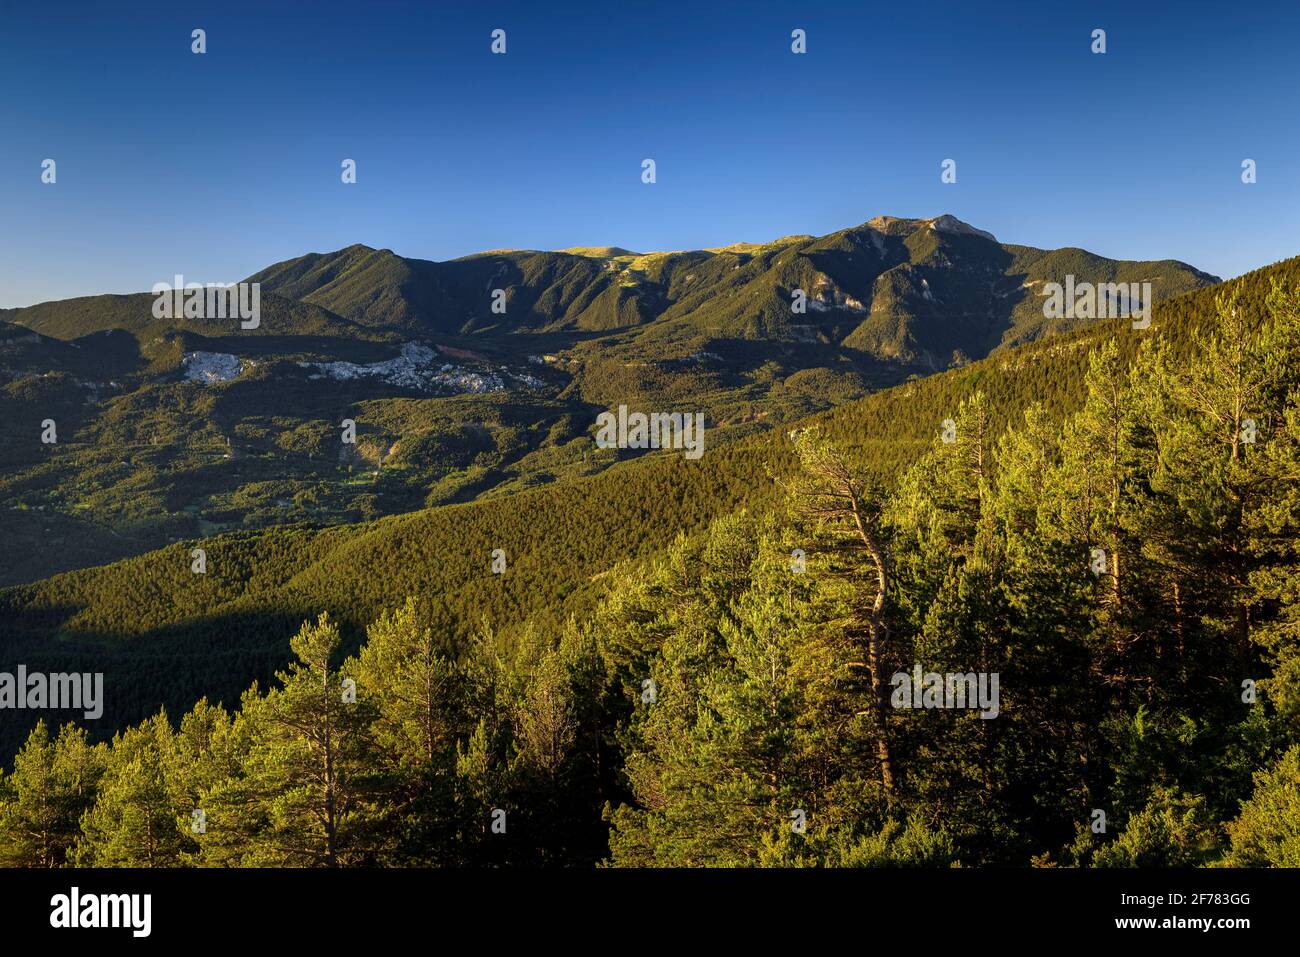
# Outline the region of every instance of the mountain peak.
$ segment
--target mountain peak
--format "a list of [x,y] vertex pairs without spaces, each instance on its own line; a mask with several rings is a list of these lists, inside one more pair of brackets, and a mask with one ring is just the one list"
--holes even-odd
[[638,256],[642,254],[617,246],[581,246],[556,250],[561,253],[601,259],[615,258],[625,256]]
[[873,218],[863,225],[869,228],[886,234],[901,233],[909,233],[922,228],[928,228],[942,232],[979,236],[993,242],[998,242],[995,236],[987,231],[976,228],[952,215],[946,213],[932,218],[911,218],[882,215]]
[[940,231],[979,236],[993,242],[998,242],[995,236],[989,232],[977,228],[958,219],[950,214],[943,214],[936,218],[926,221],[931,228]]

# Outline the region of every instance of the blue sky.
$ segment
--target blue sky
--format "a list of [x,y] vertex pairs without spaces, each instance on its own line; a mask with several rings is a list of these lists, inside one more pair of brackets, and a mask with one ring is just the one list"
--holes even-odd
[[[102,292],[143,291],[179,272],[192,281],[234,281],[279,260],[360,242],[415,257],[445,259],[489,248],[617,244],[639,250],[691,248],[834,230],[883,214],[926,217],[949,212],[1010,242],[1047,247],[1074,245],[1116,258],[1177,258],[1224,277],[1300,253],[1300,125],[1296,121],[1300,7],[1279,5],[1083,3],[656,3],[324,2],[68,4],[0,1],[0,307]],[[1242,185],[1239,166],[1246,157],[1258,161],[1258,183]],[[489,53],[490,32],[507,30],[507,55]],[[807,30],[808,54],[790,53],[790,31]],[[358,162],[358,184],[339,182],[343,158]],[[189,52],[194,27],[207,30],[208,53]],[[1090,53],[1090,32],[1106,29],[1108,53]],[[940,183],[940,162],[957,160],[957,184]],[[44,158],[58,161],[56,185],[39,181]],[[657,163],[657,184],[641,183],[641,160]]]

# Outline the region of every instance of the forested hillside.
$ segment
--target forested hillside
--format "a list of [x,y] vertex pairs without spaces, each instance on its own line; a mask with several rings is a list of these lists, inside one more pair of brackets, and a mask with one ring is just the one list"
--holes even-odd
[[[4,657],[54,669],[104,671],[111,742],[73,726],[37,725],[0,784],[0,852],[12,864],[643,864],[1300,865],[1295,591],[1300,490],[1300,262],[1294,260],[1157,306],[1150,330],[1104,322],[888,390],[782,430],[736,440],[693,461],[666,452],[615,465],[593,476],[349,527],[277,529],[191,541],[110,566],[70,573],[0,593]],[[998,713],[898,708],[891,677],[920,670],[1000,675]],[[191,572],[191,548],[206,548],[210,572]],[[493,549],[505,552],[504,574],[492,571]]]

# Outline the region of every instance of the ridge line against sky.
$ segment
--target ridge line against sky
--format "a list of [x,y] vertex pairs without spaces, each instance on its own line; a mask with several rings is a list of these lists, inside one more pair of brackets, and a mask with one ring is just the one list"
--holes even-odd
[[[366,242],[349,243],[345,246],[329,249],[309,249],[247,269],[237,275],[209,278],[203,281],[230,283],[240,281],[270,267],[310,255],[333,255],[353,246],[363,246],[377,252],[388,251],[403,259],[417,261],[444,262],[497,253],[564,253],[576,249],[592,249],[621,248],[628,254],[639,256],[713,251],[739,245],[763,245],[787,238],[809,235],[815,238],[864,225],[867,219],[858,223],[817,234],[787,233],[767,239],[742,239],[706,246],[669,249],[640,249],[618,243],[582,243],[559,249],[543,249],[535,247],[515,247],[505,246],[476,250],[438,260],[423,256],[411,255],[385,245]],[[103,290],[95,293],[60,296],[48,301],[80,297],[86,295],[127,295],[149,292],[148,288]],[[1034,243],[1006,240],[994,233],[999,244],[1037,248]],[[881,213],[894,219],[924,221],[932,220],[943,214],[932,216],[896,216]],[[1139,261],[1163,261],[1171,257],[1142,257]],[[1091,249],[1084,251],[1110,259],[1119,259]],[[0,308],[15,308],[15,304],[0,303]],[[164,275],[160,281],[166,281],[174,277]],[[1199,269],[1193,262],[1184,264]],[[26,303],[18,308],[38,303]],[[1269,265],[1262,262],[1257,268]],[[978,224],[966,224],[978,228]],[[1212,274],[1211,270],[1200,270]]]
[[[1226,12],[1205,1],[1147,12],[1123,4],[931,4],[923,10],[760,2],[708,10],[680,2],[654,6],[421,3],[279,5],[234,2],[183,9],[149,1],[118,11],[86,3],[34,6],[0,2],[0,160],[0,307],[87,295],[144,291],[177,273],[199,282],[237,280],[283,260],[360,243],[435,262],[500,248],[552,250],[606,244],[644,251],[710,248],[800,234],[825,235],[881,215],[948,213],[1007,242],[1043,248],[1078,247],[1115,260],[1178,260],[1225,279],[1299,253],[1300,133],[1291,122],[1300,16],[1281,2]],[[207,30],[208,53],[190,53],[192,28]],[[490,53],[491,30],[507,30],[507,55]],[[1091,30],[1107,29],[1107,53],[1091,53]],[[806,29],[808,53],[791,53],[790,32]],[[41,183],[41,162],[57,159],[58,183]],[[339,182],[344,158],[357,161],[357,184]],[[957,183],[940,183],[940,163],[956,159]],[[1258,183],[1242,184],[1240,163],[1258,162]],[[656,183],[640,182],[644,158],[656,160]]]

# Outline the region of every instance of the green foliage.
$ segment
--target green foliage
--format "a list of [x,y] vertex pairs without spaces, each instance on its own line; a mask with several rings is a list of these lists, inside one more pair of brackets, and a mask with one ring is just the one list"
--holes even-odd
[[7,866],[53,867],[65,864],[78,835],[81,816],[94,803],[97,781],[101,773],[102,752],[87,745],[85,732],[70,725],[65,726],[53,740],[43,720],[38,722],[14,760],[12,771],[0,779],[0,864]]
[[1203,864],[1219,847],[1212,822],[1208,819],[1202,798],[1177,794],[1161,789],[1154,793],[1145,807],[1131,818],[1122,833],[1114,840],[1098,849],[1092,859],[1092,867],[1185,867]]
[[[0,782],[0,855],[18,865],[388,865],[929,866],[1050,863],[1084,866],[1295,863],[1297,520],[1300,515],[1300,390],[1292,355],[1300,330],[1293,292],[1266,284],[1270,277],[1244,277],[1224,296],[1192,296],[1162,310],[1145,335],[1103,325],[904,385],[812,419],[798,441],[767,431],[712,448],[699,463],[661,453],[534,489],[347,527],[242,532],[206,540],[211,574],[190,572],[189,543],[0,593],[0,641],[30,666],[126,675],[103,722],[117,736],[96,744],[69,724],[54,739],[40,722]],[[913,669],[1000,675],[999,714],[888,707],[888,676]],[[502,422],[502,448],[524,448],[528,422]],[[405,403],[375,410],[407,423],[423,414]],[[495,547],[510,558],[504,576],[489,571]],[[1090,832],[1094,810],[1106,811],[1108,832]],[[561,415],[543,429],[558,439],[569,431]]]
[[1300,748],[1292,747],[1273,766],[1255,773],[1255,790],[1243,805],[1239,816],[1227,824],[1231,848],[1223,863],[1231,866],[1258,867],[1300,867]]

